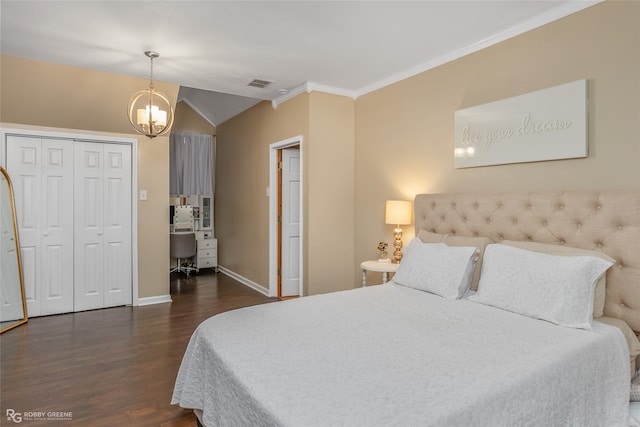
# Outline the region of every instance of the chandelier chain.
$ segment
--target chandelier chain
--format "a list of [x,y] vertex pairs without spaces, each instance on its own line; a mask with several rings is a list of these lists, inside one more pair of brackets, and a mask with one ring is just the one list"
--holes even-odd
[[152,90],[154,86],[153,83],[153,56],[151,56],[150,59],[150,87]]

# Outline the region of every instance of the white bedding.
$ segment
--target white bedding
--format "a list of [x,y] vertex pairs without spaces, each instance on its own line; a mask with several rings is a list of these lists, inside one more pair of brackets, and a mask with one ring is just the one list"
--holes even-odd
[[200,409],[206,426],[491,426],[626,426],[629,395],[628,348],[618,328],[595,322],[592,331],[568,328],[464,300],[451,300],[391,283],[383,285],[251,307],[217,315],[202,323],[192,336],[177,377],[172,402],[186,408]]

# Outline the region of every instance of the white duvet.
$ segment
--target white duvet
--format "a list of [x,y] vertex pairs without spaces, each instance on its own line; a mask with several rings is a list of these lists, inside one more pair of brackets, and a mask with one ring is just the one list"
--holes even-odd
[[220,314],[203,322],[193,334],[177,377],[172,403],[200,410],[206,426],[536,426],[618,426],[627,424],[629,385],[628,349],[620,330],[595,321],[591,331],[562,327],[465,300],[449,300],[424,292],[390,283],[383,285],[251,307]]

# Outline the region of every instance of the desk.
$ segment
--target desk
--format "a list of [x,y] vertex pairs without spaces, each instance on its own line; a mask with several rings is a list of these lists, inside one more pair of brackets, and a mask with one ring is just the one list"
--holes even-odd
[[170,231],[171,234],[195,233],[196,241],[196,253],[192,260],[194,267],[197,271],[204,268],[212,268],[216,273],[218,268],[217,255],[217,239],[211,237],[211,231],[201,231]]
[[388,273],[394,273],[397,271],[399,264],[391,263],[392,262],[386,263],[371,260],[362,262],[360,266],[362,270],[363,287],[367,286],[366,285],[366,275],[367,271],[382,272],[382,283],[386,283],[388,279]]

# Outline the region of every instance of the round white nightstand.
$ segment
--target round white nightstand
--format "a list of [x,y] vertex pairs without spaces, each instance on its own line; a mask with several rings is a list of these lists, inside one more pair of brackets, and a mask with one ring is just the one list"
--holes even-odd
[[386,283],[388,279],[388,273],[394,273],[397,271],[399,264],[391,263],[392,262],[386,263],[380,262],[373,260],[362,262],[360,266],[362,270],[363,287],[367,286],[366,285],[366,275],[367,271],[382,272],[382,279],[383,283]]

